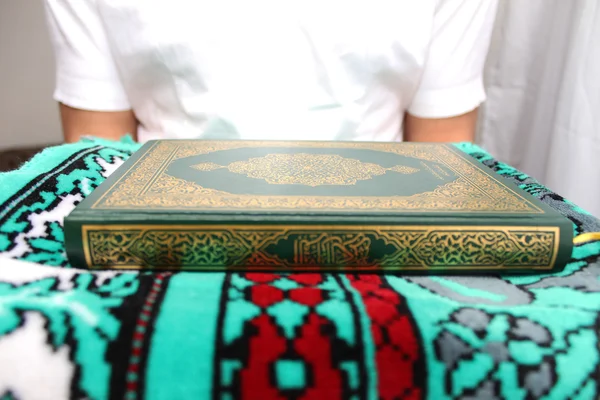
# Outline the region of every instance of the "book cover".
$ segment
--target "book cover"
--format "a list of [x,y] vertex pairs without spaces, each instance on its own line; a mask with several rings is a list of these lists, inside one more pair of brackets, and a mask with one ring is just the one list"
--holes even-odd
[[181,140],[158,140],[147,143],[74,209],[64,222],[67,254],[72,265],[94,269],[211,270],[391,272],[410,273],[507,273],[548,272],[562,269],[571,255],[573,229],[570,221],[528,194],[493,173],[450,144],[346,142],[288,142]]

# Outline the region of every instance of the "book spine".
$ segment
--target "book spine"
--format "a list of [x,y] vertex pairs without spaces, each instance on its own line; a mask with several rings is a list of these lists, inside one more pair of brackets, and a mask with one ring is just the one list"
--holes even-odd
[[561,219],[542,221],[508,221],[470,220],[467,224],[436,224],[434,220],[424,224],[328,224],[298,223],[293,225],[266,223],[137,223],[104,224],[100,221],[89,222],[73,219],[66,226],[69,259],[75,267],[84,266],[91,269],[131,269],[209,271],[234,271],[245,270],[277,272],[292,271],[395,273],[511,273],[552,272],[564,267],[569,260],[572,241],[572,226]]

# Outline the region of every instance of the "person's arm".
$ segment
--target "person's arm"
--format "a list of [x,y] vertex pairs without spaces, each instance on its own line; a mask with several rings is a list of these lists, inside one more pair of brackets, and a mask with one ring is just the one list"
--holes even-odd
[[497,0],[437,0],[433,22],[431,38],[420,83],[405,114],[403,130],[404,140],[415,142],[473,142],[475,138],[478,109],[485,99],[483,80],[483,72],[491,37],[497,4]]
[[45,0],[46,15],[51,39],[55,55],[56,73],[56,81],[53,97],[58,102],[65,142],[76,142],[83,136],[94,136],[107,139],[117,140],[126,134],[137,135],[137,122],[125,88],[121,81],[100,16],[96,7],[96,2],[91,0]]
[[94,136],[112,140],[117,140],[127,134],[131,134],[136,141],[137,139],[136,135],[137,129],[137,120],[132,110],[126,111],[102,112],[77,109],[60,103],[60,113],[65,143],[77,142],[83,136]]
[[404,140],[412,142],[474,142],[476,129],[477,117],[477,109],[458,116],[446,118],[422,118],[414,116],[409,113],[406,114],[404,122]]

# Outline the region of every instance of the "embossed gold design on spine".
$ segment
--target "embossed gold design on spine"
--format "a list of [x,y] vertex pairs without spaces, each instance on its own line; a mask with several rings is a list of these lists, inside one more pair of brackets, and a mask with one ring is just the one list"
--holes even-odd
[[228,229],[222,226],[150,226],[142,228],[124,225],[120,226],[83,226],[84,255],[90,268],[156,268],[177,269],[184,265],[186,269],[212,270],[249,268],[311,270],[347,268],[355,270],[381,269],[391,271],[445,270],[526,269],[550,270],[555,263],[559,245],[559,229],[555,227],[539,228],[526,227],[390,226],[375,228],[356,226],[299,226],[291,227],[269,226],[239,226]]
[[[540,208],[508,188],[499,181],[481,171],[445,146],[404,143],[400,146],[392,143],[378,143],[342,142],[338,143],[298,142],[189,141],[162,141],[149,150],[146,156],[95,203],[92,208],[112,208],[131,209],[144,208],[193,209],[269,209],[290,210],[294,209],[367,210],[401,210],[409,212],[441,212],[450,210],[469,211],[532,213],[544,213]],[[368,196],[345,197],[341,196],[294,196],[238,195],[222,192],[196,184],[186,185],[180,183],[181,192],[152,190],[153,185],[168,180],[164,164],[182,158],[219,151],[247,147],[296,148],[343,148],[366,149],[387,152],[440,163],[458,174],[459,178],[432,191],[411,196],[372,197]],[[202,188],[206,195],[198,197],[191,187]],[[208,164],[200,168],[217,168]]]
[[374,264],[374,260],[370,259],[369,252],[373,240],[368,234],[362,233],[338,233],[322,232],[316,233],[304,232],[297,235],[296,240],[294,240],[294,264],[299,265],[325,265],[323,266],[347,265],[368,266]]
[[236,161],[224,167],[211,162],[193,165],[192,168],[204,172],[225,168],[234,173],[246,175],[251,178],[264,180],[270,184],[295,184],[311,186],[330,185],[353,185],[362,180],[368,180],[391,171],[406,174],[416,173],[420,169],[399,165],[388,168],[372,163],[366,163],[359,160],[343,157],[339,155],[296,153],[270,154],[263,157],[257,157],[242,161]]

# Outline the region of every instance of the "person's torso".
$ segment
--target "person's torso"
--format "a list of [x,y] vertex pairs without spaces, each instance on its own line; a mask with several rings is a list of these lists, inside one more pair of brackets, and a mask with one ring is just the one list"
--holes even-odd
[[174,0],[167,2],[128,0],[96,0],[117,66],[130,101],[141,123],[139,135],[141,141],[160,137],[179,138],[209,138],[297,140],[399,140],[404,111],[418,86],[431,34],[435,4],[434,0],[406,1],[286,1],[264,0],[251,2]]

